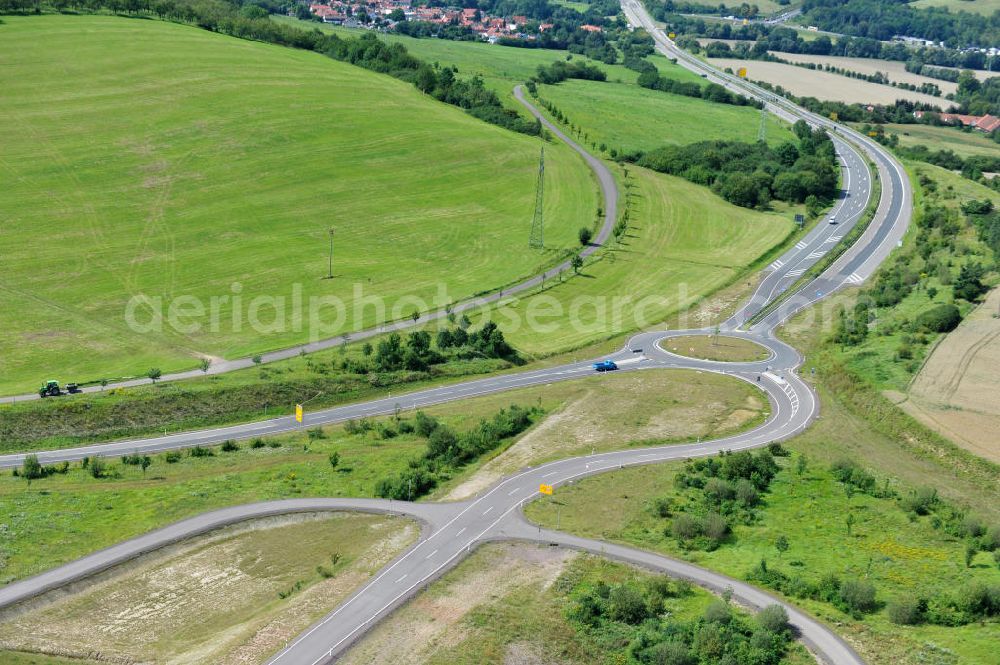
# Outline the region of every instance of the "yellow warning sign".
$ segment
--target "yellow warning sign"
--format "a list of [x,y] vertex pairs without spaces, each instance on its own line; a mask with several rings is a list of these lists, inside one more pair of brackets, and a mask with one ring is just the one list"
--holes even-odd
[[545,484],[540,484],[539,489],[540,494],[553,495],[553,486]]
[[673,40],[675,37],[676,36],[674,32],[671,32],[667,34],[669,39]]
[[747,74],[747,69],[744,67],[740,67],[742,68],[739,68],[737,73],[740,78],[746,78]]
[[295,418],[296,422],[301,423],[303,422],[303,408],[301,404],[296,404],[295,409]]

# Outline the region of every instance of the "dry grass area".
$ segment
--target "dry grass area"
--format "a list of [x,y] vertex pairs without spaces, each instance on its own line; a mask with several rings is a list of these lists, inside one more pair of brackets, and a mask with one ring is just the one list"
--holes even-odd
[[185,665],[200,663],[216,665],[260,663],[318,618],[330,610],[415,539],[420,531],[414,522],[369,515],[345,513],[291,516],[261,520],[228,528],[177,545],[116,569],[79,592],[46,599],[0,626],[0,648],[75,658],[91,658],[104,662]]
[[814,97],[821,100],[889,105],[900,98],[945,107],[949,105],[948,101],[928,95],[847,77],[838,74],[811,70],[788,64],[762,61],[721,58],[711,58],[710,63],[721,68],[729,68],[734,72],[743,67],[747,67],[749,79],[779,85],[796,95]]
[[[577,554],[567,550],[522,544],[498,544],[483,547],[440,581],[386,619],[370,632],[339,661],[343,665],[398,665],[432,661],[436,655],[452,649],[468,637],[472,628],[465,619],[476,606],[495,602],[521,590],[531,589],[543,595]],[[537,656],[538,645],[515,644],[509,647],[513,655]],[[540,659],[515,659],[511,663],[546,662]]]
[[900,406],[919,420],[968,450],[989,460],[1000,462],[1000,379],[1000,317],[1000,289],[994,289],[983,304],[971,313],[961,325],[938,344],[911,385],[907,396]]
[[573,382],[579,388],[566,396],[550,415],[499,455],[486,462],[469,478],[449,491],[444,498],[451,501],[466,498],[488,487],[501,478],[524,467],[553,459],[654,443],[665,443],[727,434],[761,421],[767,413],[767,401],[755,388],[739,380],[717,374],[683,370],[648,370],[637,373],[616,374]]
[[745,339],[723,335],[694,335],[670,338],[662,343],[664,349],[674,354],[707,360],[730,362],[747,362],[767,359],[770,354],[765,347]]
[[[890,81],[913,84],[919,86],[925,83],[932,83],[938,85],[943,95],[957,91],[957,83],[950,82],[916,74],[906,71],[904,61],[891,61],[868,58],[802,54],[773,51],[773,55],[791,62],[823,65],[827,64],[868,75],[875,74],[880,72],[888,76]],[[941,102],[947,104],[947,99]]]

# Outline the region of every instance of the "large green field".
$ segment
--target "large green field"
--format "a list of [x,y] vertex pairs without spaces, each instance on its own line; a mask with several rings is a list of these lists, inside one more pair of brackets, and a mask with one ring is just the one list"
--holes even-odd
[[[2,160],[5,174],[2,201],[3,325],[0,329],[0,392],[31,389],[42,379],[83,380],[142,374],[153,365],[166,371],[196,364],[198,355],[234,357],[308,340],[310,328],[324,336],[373,324],[374,307],[351,317],[357,289],[386,298],[389,316],[397,296],[415,295],[430,305],[441,283],[455,300],[535,272],[575,244],[580,220],[593,220],[598,204],[595,183],[582,161],[561,144],[546,149],[546,252],[509,251],[526,245],[532,211],[540,141],[494,127],[420,94],[411,85],[310,53],[226,37],[170,23],[87,16],[6,17],[0,28],[0,101]],[[134,332],[125,322],[126,303],[136,294],[163,298],[163,311],[179,297],[193,296],[206,308],[201,331]],[[348,319],[337,326],[330,309],[323,313],[326,327],[293,324],[293,285],[298,285],[306,311],[310,297],[336,296],[347,302]],[[249,325],[251,299],[259,295],[287,299],[284,326],[271,326],[274,308],[262,301],[257,315],[267,333]],[[335,279],[326,281],[329,227],[336,228]],[[219,331],[208,329],[213,297],[217,297]],[[235,295],[244,299],[239,326],[231,318]],[[421,302],[402,302],[395,316],[409,316]]]

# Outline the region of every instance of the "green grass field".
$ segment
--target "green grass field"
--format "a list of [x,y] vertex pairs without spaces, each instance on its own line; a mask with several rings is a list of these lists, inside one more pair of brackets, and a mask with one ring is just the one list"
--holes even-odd
[[[313,296],[336,296],[355,303],[355,288],[391,299],[406,294],[430,301],[442,283],[453,300],[530,275],[575,244],[580,219],[593,220],[598,203],[595,183],[581,160],[560,144],[546,150],[547,252],[510,252],[526,243],[533,206],[539,141],[480,122],[455,108],[428,99],[408,84],[310,53],[216,35],[190,27],[154,21],[92,16],[6,17],[0,28],[0,53],[3,57],[0,141],[5,169],[3,259],[4,326],[0,334],[0,392],[31,389],[48,377],[69,381],[142,374],[152,365],[166,371],[196,364],[195,355],[234,357],[307,340],[309,324],[261,334],[248,325],[250,301],[257,295],[284,297],[290,320],[292,284],[300,284],[304,304]],[[244,314],[239,326],[231,321],[231,301],[218,301],[219,331],[133,333],[124,320],[126,303],[135,293],[164,298],[164,306],[180,296],[195,296],[210,312],[212,296],[234,297],[233,283],[240,283]],[[329,227],[336,227],[335,280],[326,280]],[[371,325],[375,309],[368,306],[359,319],[328,327],[349,330]],[[265,301],[257,313],[266,330],[275,313]],[[395,314],[407,317],[420,303],[405,302]]]
[[[589,141],[625,152],[646,151],[665,145],[686,144],[703,140],[732,140],[756,142],[761,112],[750,107],[738,107],[642,88],[633,83],[601,82],[570,80],[556,85],[540,85],[538,91],[539,96],[555,105],[574,124],[583,127]],[[774,144],[794,140],[788,127],[769,114],[766,121],[768,142]]]
[[916,0],[916,2],[912,3],[914,7],[920,8],[925,7],[944,7],[953,12],[960,11],[982,14],[987,16],[992,15],[995,11],[1000,10],[1000,0]]
[[951,127],[936,127],[928,125],[914,124],[886,124],[885,128],[887,133],[894,133],[898,135],[901,146],[906,147],[921,145],[926,146],[932,150],[950,149],[963,158],[976,155],[995,156],[1000,149],[1000,145],[993,141],[980,132],[974,131],[968,133]]
[[[585,265],[579,276],[567,277],[566,282],[541,293],[502,307],[490,313],[516,347],[530,353],[545,354],[576,347],[654,324],[730,283],[791,236],[794,226],[787,216],[735,207],[704,188],[677,178],[629,166],[631,213],[629,229],[621,244]],[[522,325],[532,317],[545,328]],[[563,312],[563,316],[550,316],[548,312]]]

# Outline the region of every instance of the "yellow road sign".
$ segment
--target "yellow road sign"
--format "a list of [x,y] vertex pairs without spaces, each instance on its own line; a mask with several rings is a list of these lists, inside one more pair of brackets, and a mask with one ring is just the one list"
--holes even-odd
[[553,486],[545,484],[540,484],[539,489],[540,494],[553,495]]
[[744,67],[740,67],[742,68],[739,68],[737,73],[740,78],[746,78],[747,74],[747,69]]
[[301,423],[303,422],[303,408],[301,404],[296,404],[295,409],[295,418],[296,422]]
[[673,40],[675,37],[676,36],[674,32],[671,32],[667,34],[669,39]]

